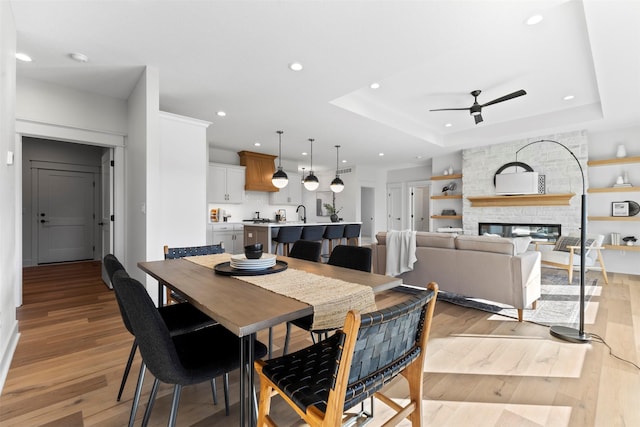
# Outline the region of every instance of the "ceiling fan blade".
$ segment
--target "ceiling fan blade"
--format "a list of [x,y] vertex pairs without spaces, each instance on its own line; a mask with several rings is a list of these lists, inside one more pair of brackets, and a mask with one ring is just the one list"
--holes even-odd
[[476,114],[478,115],[474,115],[475,123],[476,125],[482,122],[483,122],[483,118],[482,118],[481,114]]
[[526,91],[522,90],[520,90],[501,97],[488,102],[484,104],[482,104],[482,107],[484,107],[498,103],[502,102],[521,96],[526,95]]
[[470,110],[470,108],[466,107],[468,108],[450,108],[436,109],[432,109],[428,111],[451,111],[466,110]]

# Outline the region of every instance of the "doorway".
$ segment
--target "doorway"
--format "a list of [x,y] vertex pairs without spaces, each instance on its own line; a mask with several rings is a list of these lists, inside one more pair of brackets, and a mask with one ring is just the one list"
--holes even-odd
[[409,187],[410,203],[410,209],[411,231],[429,231],[430,205],[430,184],[416,184]]
[[371,244],[374,240],[374,234],[375,226],[374,228],[375,205],[375,188],[369,187],[361,187],[361,205],[360,209],[362,226],[361,231],[361,244]]

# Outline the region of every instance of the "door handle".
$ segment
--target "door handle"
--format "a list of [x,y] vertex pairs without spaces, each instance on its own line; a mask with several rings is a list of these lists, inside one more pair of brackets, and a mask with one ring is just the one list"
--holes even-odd
[[99,222],[98,224],[99,226],[103,226],[104,224],[104,222]]
[[44,223],[42,224],[46,223],[50,222],[50,221],[42,219],[41,218],[40,223]]

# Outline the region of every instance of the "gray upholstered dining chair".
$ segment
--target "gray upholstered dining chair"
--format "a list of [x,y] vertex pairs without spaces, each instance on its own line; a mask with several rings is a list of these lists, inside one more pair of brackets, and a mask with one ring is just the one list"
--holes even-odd
[[[209,381],[218,376],[224,375],[240,367],[240,338],[219,324],[178,335],[172,336],[162,317],[142,284],[129,276],[122,270],[114,272],[113,285],[117,296],[129,321],[139,346],[143,362],[141,375],[147,368],[155,378],[142,424],[144,427],[148,424],[160,381],[174,385],[173,397],[168,425],[175,426],[180,395],[183,386]],[[267,353],[267,348],[262,343],[255,341],[255,358],[263,358]],[[130,426],[135,418],[139,394],[133,402]]]

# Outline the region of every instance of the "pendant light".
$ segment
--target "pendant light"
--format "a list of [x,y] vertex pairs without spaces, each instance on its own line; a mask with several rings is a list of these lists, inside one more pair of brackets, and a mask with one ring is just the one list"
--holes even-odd
[[343,191],[344,189],[344,183],[339,176],[338,170],[339,160],[339,151],[340,145],[335,145],[336,149],[336,176],[330,185],[330,189],[335,193],[339,193]]
[[302,169],[301,167],[302,171],[301,183],[304,184],[305,174],[305,170],[307,169],[303,167]]
[[310,150],[310,167],[309,174],[304,180],[304,184],[305,188],[309,191],[314,191],[319,187],[319,183],[318,178],[314,175],[313,168],[313,150],[312,146],[314,139],[310,138],[309,140],[311,149]]
[[278,155],[279,164],[277,168],[277,171],[273,174],[272,179],[272,184],[277,188],[281,189],[287,186],[288,182],[288,178],[287,174],[283,170],[281,163],[281,137],[284,131],[278,130],[277,132],[279,136],[279,157]]

